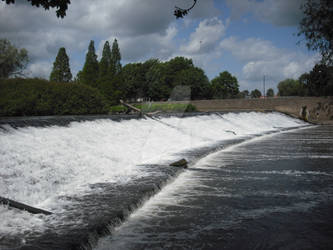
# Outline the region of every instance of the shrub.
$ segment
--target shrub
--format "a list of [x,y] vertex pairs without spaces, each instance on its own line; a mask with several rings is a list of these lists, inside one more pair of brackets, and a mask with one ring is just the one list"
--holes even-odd
[[17,78],[0,81],[0,116],[16,116],[39,115],[71,115],[94,114],[106,114],[109,110],[108,104],[105,98],[101,95],[97,89],[82,84],[68,83],[55,83],[40,79],[26,79]]

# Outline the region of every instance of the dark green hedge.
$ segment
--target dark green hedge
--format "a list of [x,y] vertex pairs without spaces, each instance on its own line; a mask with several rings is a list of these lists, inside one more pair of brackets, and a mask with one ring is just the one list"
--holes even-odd
[[98,90],[86,85],[73,83],[55,83],[40,79],[27,79],[15,78],[15,79],[0,80],[0,116],[13,116],[48,115],[71,115],[94,114],[104,114],[109,112],[109,106],[107,100],[103,97]]

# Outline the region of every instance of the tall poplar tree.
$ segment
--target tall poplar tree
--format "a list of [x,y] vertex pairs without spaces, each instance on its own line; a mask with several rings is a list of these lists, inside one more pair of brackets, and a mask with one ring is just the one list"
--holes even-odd
[[50,75],[50,81],[57,82],[69,82],[72,80],[72,76],[69,63],[69,58],[66,53],[66,51],[64,47],[63,47],[59,49],[59,50],[54,63],[53,62],[53,67],[52,71]]
[[106,41],[103,48],[102,57],[99,63],[99,79],[101,79],[105,78],[108,74],[110,70],[111,64],[111,51],[110,46],[108,41]]
[[97,85],[97,81],[99,74],[99,67],[97,59],[97,56],[95,52],[94,42],[95,41],[91,40],[89,45],[87,55],[86,53],[86,58],[84,66],[82,71],[80,74],[80,82],[91,86],[96,87]]
[[121,62],[121,57],[120,50],[118,44],[117,39],[115,39],[112,46],[111,57],[111,71],[113,75],[114,75],[118,74],[121,70],[122,66],[120,60]]

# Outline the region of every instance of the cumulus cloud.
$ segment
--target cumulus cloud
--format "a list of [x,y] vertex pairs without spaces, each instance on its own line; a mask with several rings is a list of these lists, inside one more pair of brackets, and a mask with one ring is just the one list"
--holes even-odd
[[297,26],[303,15],[303,14],[300,8],[302,4],[304,4],[306,0],[264,0],[260,1],[252,0],[226,0],[227,4],[231,7],[232,13],[232,18],[240,18],[242,15],[250,13],[261,20],[267,22],[280,26]]
[[183,52],[189,54],[198,54],[207,53],[215,49],[222,36],[225,34],[226,27],[221,20],[215,17],[216,18],[206,19],[201,21],[195,31],[190,36],[189,42],[186,44],[181,46],[180,49]]
[[[94,39],[97,46],[100,41],[118,39],[124,60],[137,60],[146,58],[149,54],[158,57],[168,57],[176,50],[172,40],[177,32],[174,24],[176,20],[173,14],[174,6],[183,4],[183,0],[122,0],[114,1],[96,0],[88,2],[84,0],[71,1],[65,18],[60,20],[56,17],[54,9],[46,11],[42,8],[37,8],[27,4],[20,4],[10,5],[0,2],[0,30],[1,38],[7,38],[17,46],[27,48],[30,57],[32,72],[36,72],[38,67],[32,65],[42,65],[46,66],[45,62],[52,63],[60,47],[65,47],[71,59],[71,64],[74,62],[76,68],[78,58],[83,59],[90,40]],[[215,9],[213,0],[205,0],[200,2],[187,18],[190,19],[210,17],[219,11]]]
[[247,82],[261,82],[264,75],[268,76],[270,80],[276,83],[287,78],[292,78],[297,79],[301,74],[310,70],[319,59],[318,55],[309,56],[301,52],[290,51],[286,49],[282,49],[275,46],[271,42],[257,38],[249,38],[244,40],[240,40],[234,37],[230,37],[222,41],[220,44],[221,49],[228,51],[243,64],[241,78]]

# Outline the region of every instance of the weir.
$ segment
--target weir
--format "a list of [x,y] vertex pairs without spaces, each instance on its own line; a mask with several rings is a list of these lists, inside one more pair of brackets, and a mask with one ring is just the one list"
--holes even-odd
[[0,222],[0,248],[31,249],[78,249],[82,247],[91,248],[100,236],[109,233],[147,199],[158,191],[185,169],[168,166],[172,163],[184,158],[188,160],[190,168],[199,159],[220,149],[259,135],[307,125],[303,122],[278,113],[249,113],[208,114],[181,118],[172,116],[149,119],[135,119],[114,121],[107,118],[71,121],[62,126],[49,123],[41,127],[15,126],[15,122],[3,124],[0,130],[0,155],[1,196],[52,212],[52,215],[34,215],[4,206],[0,206],[0,212],[5,219]]

